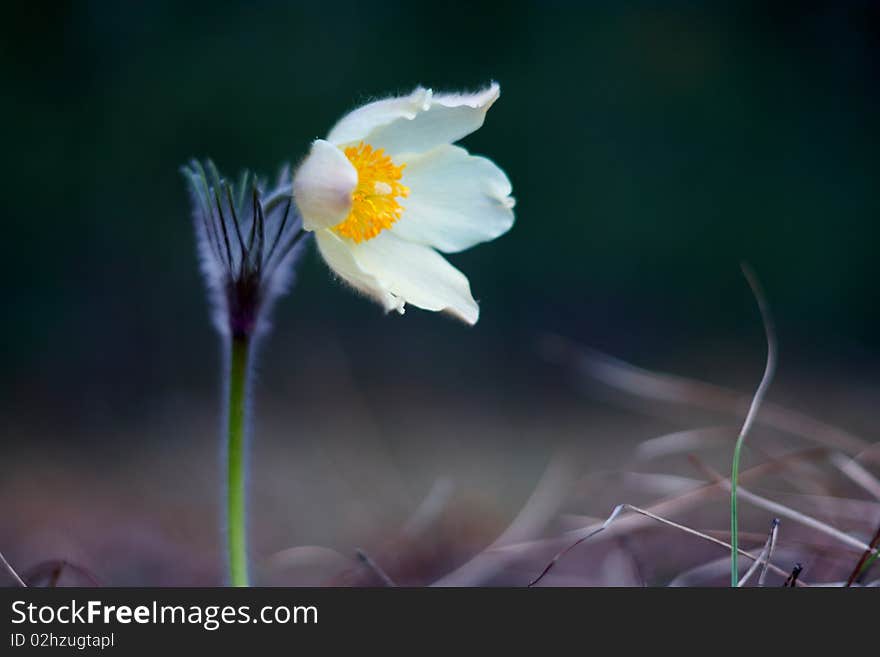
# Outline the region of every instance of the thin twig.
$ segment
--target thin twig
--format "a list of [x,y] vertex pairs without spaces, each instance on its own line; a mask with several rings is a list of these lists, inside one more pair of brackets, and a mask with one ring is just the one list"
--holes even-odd
[[799,563],[796,563],[788,577],[784,583],[782,587],[791,587],[793,588],[797,586],[799,576],[803,569],[803,565]]
[[879,526],[872,540],[869,545],[869,549],[864,552],[854,568],[847,581],[845,586],[850,587],[854,584],[868,564],[873,552],[876,556],[878,544],[880,546],[880,528]]
[[755,297],[764,327],[767,346],[767,356],[763,375],[750,405],[735,446],[731,471],[730,504],[731,539],[731,587],[737,587],[739,582],[738,567],[738,518],[737,491],[741,453],[742,448],[775,373],[777,358],[777,342],[774,324],[767,300],[759,281],[752,270],[746,263],[742,263],[741,268]]
[[9,563],[0,551],[0,562],[13,579],[20,587],[27,588],[27,586],[23,579],[22,579]]
[[[628,504],[620,504],[614,509],[609,517],[598,527],[593,529],[556,554],[539,575],[527,585],[530,587],[535,586],[543,579],[556,564],[560,560],[576,547],[609,527],[624,511],[628,510],[647,517],[666,525],[730,550],[730,544],[707,534],[675,522],[644,509]],[[739,548],[739,554],[757,562],[759,557]],[[768,567],[784,576],[789,573],[767,561]]]
[[396,587],[396,584],[390,577],[366,552],[359,548],[356,548],[355,552],[359,560],[376,574],[387,587]]
[[536,578],[529,582],[528,587],[532,587],[538,584],[549,572],[555,565],[560,560],[576,547],[606,529],[620,514],[628,505],[622,504],[615,507],[610,516],[598,527],[592,530],[563,549],[555,555]]

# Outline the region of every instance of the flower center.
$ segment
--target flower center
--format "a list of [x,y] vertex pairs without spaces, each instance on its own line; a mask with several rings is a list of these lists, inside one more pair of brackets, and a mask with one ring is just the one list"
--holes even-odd
[[389,228],[401,217],[403,210],[397,199],[408,196],[410,189],[400,182],[405,165],[395,165],[390,156],[386,155],[383,149],[374,150],[371,145],[361,142],[356,146],[350,146],[344,149],[344,153],[358,173],[358,183],[352,194],[352,208],[347,218],[332,229],[337,233],[358,243],[375,237],[383,230]]

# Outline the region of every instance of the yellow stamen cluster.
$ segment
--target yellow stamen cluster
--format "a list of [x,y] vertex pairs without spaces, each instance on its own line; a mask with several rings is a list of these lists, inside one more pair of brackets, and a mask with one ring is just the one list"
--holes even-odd
[[358,173],[358,183],[352,195],[352,208],[347,218],[333,229],[336,233],[357,243],[376,237],[383,230],[389,228],[401,217],[403,210],[397,199],[408,196],[410,190],[400,182],[405,165],[395,165],[390,156],[386,155],[383,149],[374,150],[371,145],[361,142],[356,146],[350,146],[344,149],[344,153]]

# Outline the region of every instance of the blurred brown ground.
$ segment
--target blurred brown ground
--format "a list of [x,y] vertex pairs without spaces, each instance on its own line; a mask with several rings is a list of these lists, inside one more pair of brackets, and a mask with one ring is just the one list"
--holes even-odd
[[[583,388],[564,366],[546,365],[559,376],[555,385],[544,380],[527,396],[528,380],[503,390],[473,390],[471,394],[439,385],[428,375],[404,385],[360,389],[341,354],[330,344],[314,345],[314,354],[284,386],[274,385],[271,364],[256,383],[258,416],[251,442],[250,530],[255,583],[265,585],[377,585],[379,577],[355,557],[361,548],[399,585],[429,585],[472,558],[502,534],[539,486],[559,487],[523,538],[553,537],[606,516],[619,502],[646,505],[672,491],[680,478],[705,478],[683,455],[636,465],[633,450],[644,440],[688,428],[728,426],[730,441],[694,451],[715,468],[726,474],[738,418],[676,406],[648,404],[593,384]],[[7,558],[24,574],[48,560],[65,560],[86,569],[103,585],[217,585],[223,583],[219,500],[221,455],[214,399],[174,399],[146,426],[122,426],[110,435],[71,441],[71,447],[8,425],[0,481],[0,545]],[[560,585],[636,585],[668,583],[676,574],[700,563],[725,556],[722,549],[651,523],[646,528],[575,550],[545,582]],[[821,463],[814,471],[796,473],[803,485],[773,475],[749,487],[866,539],[880,520],[880,503]],[[783,372],[771,390],[770,399],[841,423],[847,430],[870,439],[878,392],[833,372]],[[787,559],[810,559],[803,578],[843,577],[858,556],[783,519],[780,543]],[[527,550],[477,584],[526,585],[564,543],[556,541]],[[674,518],[727,540],[727,498],[721,493]],[[749,440],[746,468],[773,455],[811,447],[808,442],[760,427]],[[718,363],[719,380],[749,396],[755,361]],[[744,505],[745,546],[761,549],[771,515]],[[670,492],[640,485],[637,472],[669,475]],[[58,584],[90,583],[73,568],[62,571]],[[694,583],[724,583],[716,574]],[[845,500],[822,507],[824,496]]]

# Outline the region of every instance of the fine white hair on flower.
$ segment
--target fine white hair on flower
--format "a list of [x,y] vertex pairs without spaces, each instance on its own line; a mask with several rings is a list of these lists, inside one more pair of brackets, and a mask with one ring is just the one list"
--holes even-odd
[[472,325],[479,319],[479,308],[471,293],[468,279],[438,252],[455,253],[507,233],[514,223],[512,186],[504,172],[488,158],[474,156],[453,143],[482,127],[487,111],[501,94],[496,82],[475,93],[436,93],[420,86],[409,95],[378,100],[353,110],[336,123],[326,138],[317,140],[293,177],[293,195],[301,213],[305,230],[314,232],[321,255],[330,268],[349,285],[379,302],[386,309],[403,313],[406,303],[431,311],[445,311]]
[[222,335],[251,336],[268,329],[268,315],[275,300],[292,285],[296,265],[305,247],[307,233],[302,228],[302,221],[291,195],[291,175],[288,167],[283,168],[275,185],[271,187],[245,170],[235,185],[224,179],[210,159],[203,164],[195,160],[181,169],[188,182],[199,255],[211,301],[214,323]]

